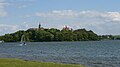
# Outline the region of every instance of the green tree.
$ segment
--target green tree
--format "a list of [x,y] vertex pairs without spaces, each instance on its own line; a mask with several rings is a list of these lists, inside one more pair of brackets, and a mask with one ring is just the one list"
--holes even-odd
[[[27,41],[34,42],[49,41],[85,41],[94,40],[98,40],[101,38],[99,37],[98,36],[98,35],[94,33],[94,32],[90,30],[90,31],[85,30],[87,29],[79,29],[75,30],[63,29],[61,30],[53,28],[49,29],[43,29],[45,28],[41,29],[29,29],[25,31],[21,30],[14,33],[8,34],[3,35],[5,36],[0,36],[0,40],[4,40],[6,42],[17,42],[21,41],[21,36],[24,35],[25,35],[26,42]],[[105,36],[104,36],[105,39],[107,37]],[[103,36],[101,37],[103,38]]]

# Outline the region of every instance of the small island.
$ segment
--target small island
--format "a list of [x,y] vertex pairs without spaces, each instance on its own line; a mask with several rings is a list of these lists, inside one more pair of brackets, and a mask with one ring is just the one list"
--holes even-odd
[[0,36],[0,40],[2,40],[6,42],[19,42],[21,39],[21,37],[24,33],[26,41],[31,42],[44,42],[59,41],[95,41],[100,40],[99,36],[91,30],[87,31],[86,29],[81,29],[73,30],[73,29],[68,27],[68,26],[63,27],[63,29],[61,30],[55,28],[51,28],[49,29],[41,27],[41,24],[39,24],[38,28],[31,28],[25,31],[24,30],[20,30],[14,33],[8,34],[6,34],[2,36]]
[[25,40],[28,42],[56,42],[60,41],[58,42],[67,41],[94,41],[109,40],[120,40],[120,35],[99,35],[94,32],[91,30],[86,30],[85,28],[81,29],[78,29],[74,30],[71,28],[67,26],[64,26],[62,30],[55,28],[45,28],[41,27],[41,23],[40,25],[39,23],[38,28],[30,28],[27,30],[20,30],[14,33],[7,34],[0,36],[0,41],[3,42],[20,42],[21,40],[22,35],[25,35]]

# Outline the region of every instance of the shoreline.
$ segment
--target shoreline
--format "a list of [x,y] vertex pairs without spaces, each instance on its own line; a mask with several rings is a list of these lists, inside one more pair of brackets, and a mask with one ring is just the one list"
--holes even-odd
[[27,60],[15,58],[0,58],[0,66],[5,67],[14,67],[12,66],[17,67],[52,67],[50,66],[55,67],[84,67],[84,65],[78,64],[66,64],[62,63],[48,62],[41,62],[37,61]]

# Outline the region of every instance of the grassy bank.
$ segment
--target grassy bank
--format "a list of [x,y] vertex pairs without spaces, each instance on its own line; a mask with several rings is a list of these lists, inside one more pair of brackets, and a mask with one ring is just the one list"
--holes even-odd
[[49,62],[40,62],[30,61],[26,61],[18,59],[13,59],[4,58],[0,59],[0,67],[85,67],[83,65],[79,65],[67,64],[61,64]]

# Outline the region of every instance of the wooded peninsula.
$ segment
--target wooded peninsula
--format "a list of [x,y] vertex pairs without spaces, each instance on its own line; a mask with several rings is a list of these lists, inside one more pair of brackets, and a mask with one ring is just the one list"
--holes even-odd
[[8,34],[6,34],[2,36],[0,36],[0,40],[2,41],[9,42],[20,42],[21,40],[21,36],[24,35],[25,35],[25,40],[28,42],[44,42],[59,41],[96,41],[107,38],[107,39],[112,39],[113,38],[110,34],[109,38],[107,37],[109,36],[99,36],[91,30],[87,31],[86,29],[80,29],[74,30],[67,27],[67,26],[65,27],[61,30],[54,28],[47,29],[45,28],[40,27],[40,26],[39,24],[39,28],[31,28],[25,31],[24,30],[20,30],[14,33]]

